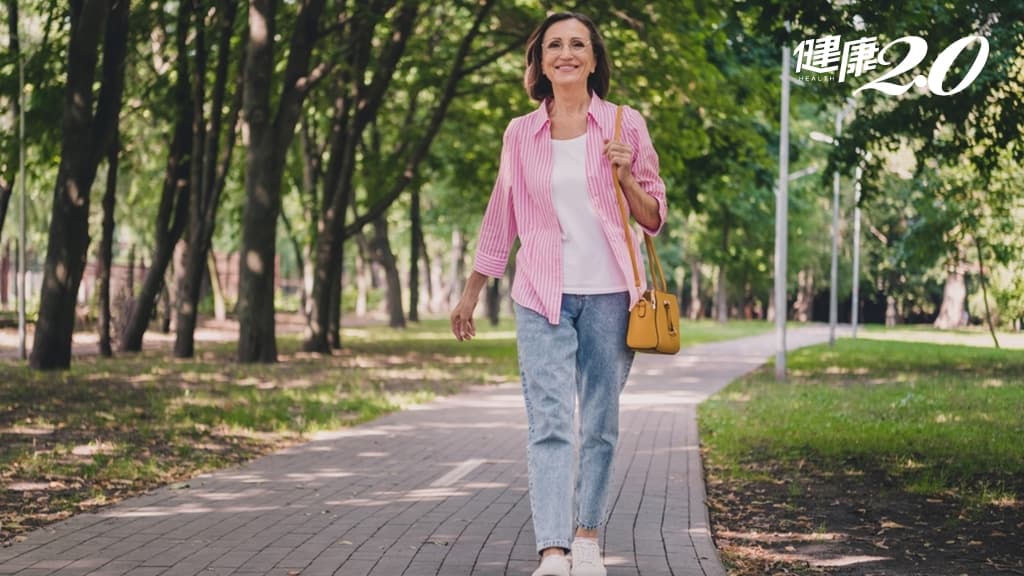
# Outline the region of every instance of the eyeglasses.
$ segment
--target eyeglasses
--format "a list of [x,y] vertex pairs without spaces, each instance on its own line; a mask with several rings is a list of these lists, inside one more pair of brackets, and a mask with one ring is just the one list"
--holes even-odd
[[[576,38],[572,38],[568,43],[569,51],[573,54],[581,54],[591,42]],[[562,39],[554,39],[543,45],[544,52],[553,54],[555,53],[562,54],[564,46]]]

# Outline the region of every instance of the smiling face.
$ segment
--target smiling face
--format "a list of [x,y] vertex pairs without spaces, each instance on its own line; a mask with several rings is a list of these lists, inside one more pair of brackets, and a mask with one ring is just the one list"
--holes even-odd
[[568,88],[578,84],[586,88],[588,76],[595,71],[596,63],[589,30],[586,25],[576,19],[570,18],[552,24],[547,30],[542,41],[542,71],[554,87]]

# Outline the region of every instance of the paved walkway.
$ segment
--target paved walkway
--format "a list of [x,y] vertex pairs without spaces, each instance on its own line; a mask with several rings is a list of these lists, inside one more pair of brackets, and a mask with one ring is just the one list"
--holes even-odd
[[[385,576],[529,575],[536,565],[525,465],[525,417],[518,383],[477,388],[347,430],[322,435],[310,442],[236,468],[198,477],[183,486],[164,488],[92,514],[82,514],[30,534],[25,541],[0,551],[0,574],[80,576],[292,575]],[[611,511],[603,542],[609,576],[725,576],[709,531],[695,414],[696,405],[730,381],[762,364],[773,352],[774,336],[763,336],[690,348],[672,357],[639,354],[622,402],[621,433]],[[827,340],[827,328],[810,327],[789,332],[790,349]]]

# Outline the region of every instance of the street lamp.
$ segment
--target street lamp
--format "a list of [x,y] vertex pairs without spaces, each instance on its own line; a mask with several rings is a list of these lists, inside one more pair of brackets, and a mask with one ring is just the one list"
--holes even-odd
[[[833,173],[832,241],[831,252],[829,324],[829,345],[834,346],[836,338],[836,332],[838,316],[838,248],[839,226],[840,184],[840,173],[836,169]],[[835,127],[835,137],[831,137],[820,132],[811,132],[810,136],[812,140],[832,145],[838,145],[844,118],[850,111],[854,103],[853,98],[848,98],[845,106],[836,112]]]
[[[829,312],[829,345],[834,347],[837,319],[837,309],[838,245],[839,212],[840,190],[840,176],[838,170],[833,171],[833,203],[832,208],[831,251],[830,289]],[[815,131],[810,133],[810,138],[815,141],[838,146],[838,138],[840,134],[843,111],[838,111],[836,117],[834,138],[820,132]]]
[[776,199],[776,209],[774,290],[775,298],[776,344],[775,378],[778,382],[786,379],[786,341],[785,326],[787,315],[786,287],[788,248],[788,164],[789,132],[788,134],[790,87],[790,55],[789,46],[783,45],[782,51],[781,101],[780,122],[779,175]]
[[855,170],[855,181],[854,186],[855,194],[854,217],[854,238],[852,302],[851,314],[852,332],[852,337],[857,338],[859,314],[859,263],[861,236],[861,211],[859,205],[861,197],[861,181],[864,163],[871,160],[871,153],[858,150],[860,159]]

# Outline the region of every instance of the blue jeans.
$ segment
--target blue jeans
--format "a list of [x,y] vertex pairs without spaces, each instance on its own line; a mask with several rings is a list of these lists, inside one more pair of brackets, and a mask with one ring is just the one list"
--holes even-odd
[[[562,295],[560,324],[554,325],[536,311],[515,304],[518,355],[529,429],[527,453],[531,506],[538,552],[549,547],[569,548],[576,526],[594,530],[605,523],[613,461],[618,435],[619,399],[633,360],[633,351],[625,346],[629,296],[624,292],[598,295]],[[579,431],[573,429],[577,395],[580,408]],[[579,440],[579,459],[576,458],[577,436]]]

